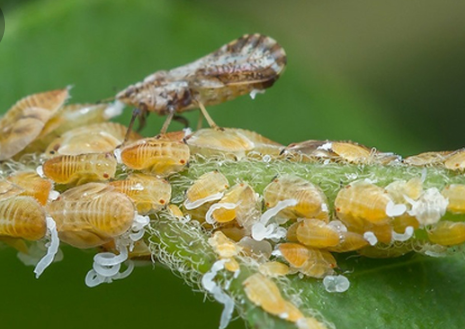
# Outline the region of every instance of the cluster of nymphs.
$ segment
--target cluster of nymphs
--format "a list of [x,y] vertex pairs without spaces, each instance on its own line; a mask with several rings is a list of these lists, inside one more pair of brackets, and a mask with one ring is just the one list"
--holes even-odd
[[[451,247],[465,242],[465,179],[461,173],[465,168],[465,151],[426,153],[404,159],[350,142],[310,141],[283,146],[253,132],[240,129],[215,128],[169,133],[151,138],[144,138],[132,132],[125,142],[126,127],[107,121],[122,110],[117,104],[63,105],[68,97],[68,89],[63,89],[29,96],[15,104],[0,121],[0,240],[18,250],[23,261],[36,264],[35,271],[38,277],[48,265],[60,258],[59,241],[77,248],[99,248],[101,252],[95,255],[93,267],[86,276],[86,285],[93,286],[127,276],[133,269],[132,259],[153,257],[146,230],[161,211],[184,223],[200,223],[218,260],[202,279],[203,288],[225,306],[220,327],[226,327],[234,308],[234,300],[227,292],[229,283],[221,284],[218,275],[222,271],[232,273],[233,279],[238,278],[243,264],[258,269],[243,281],[242,288],[249,301],[271,314],[294,323],[300,328],[324,328],[325,324],[305,315],[295,304],[282,295],[274,278],[292,275],[322,279],[327,292],[345,292],[351,284],[337,265],[335,253],[355,252],[368,257],[394,257],[413,251],[439,257]],[[221,171],[225,163],[260,163],[271,168],[278,162],[282,166],[297,164],[350,168],[337,188],[328,188],[321,177],[314,178],[311,171],[280,173],[270,182],[257,181],[247,170],[234,173]],[[361,169],[368,168],[400,168],[406,179],[393,177],[378,181],[375,175]],[[444,180],[434,183],[427,180],[431,168],[441,172]],[[193,168],[202,163],[217,163],[215,170],[195,172]],[[172,191],[181,185],[183,190],[180,197],[172,197]]]

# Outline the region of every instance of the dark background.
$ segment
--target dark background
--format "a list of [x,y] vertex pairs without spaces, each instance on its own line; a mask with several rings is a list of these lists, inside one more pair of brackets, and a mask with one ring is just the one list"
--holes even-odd
[[[456,1],[331,1],[248,1],[244,0],[228,1],[124,1],[120,0],[72,1],[44,1],[8,1],[0,3],[6,22],[5,36],[0,44],[0,112],[4,112],[20,98],[33,93],[73,85],[71,102],[88,102],[105,98],[159,69],[167,69],[185,64],[210,52],[245,33],[257,32],[272,36],[285,48],[288,56],[288,68],[275,86],[254,100],[246,97],[210,108],[210,113],[220,126],[251,129],[284,144],[310,139],[351,140],[406,156],[424,151],[456,149],[465,146],[465,137],[463,131],[465,95],[465,3]],[[203,294],[195,293],[167,270],[157,265],[137,268],[129,278],[92,289],[84,286],[84,276],[91,266],[93,253],[64,248],[65,259],[49,268],[38,281],[30,268],[21,264],[12,249],[1,249],[0,296],[0,321],[2,328],[148,328],[217,328],[222,307],[212,303],[203,303]],[[164,119],[153,115],[143,133],[148,136],[156,134]],[[128,108],[119,121],[127,123],[131,112]],[[187,114],[192,123],[196,122],[198,113]],[[241,321],[236,321],[229,328],[243,328]],[[171,129],[181,128],[176,123]]]

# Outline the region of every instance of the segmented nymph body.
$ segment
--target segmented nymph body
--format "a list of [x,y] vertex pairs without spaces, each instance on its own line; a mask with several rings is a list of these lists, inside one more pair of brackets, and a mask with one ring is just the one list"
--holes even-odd
[[[303,320],[307,320],[297,306],[283,297],[276,283],[269,278],[262,274],[256,273],[247,278],[243,283],[244,289],[247,296],[253,303],[269,313],[291,322],[302,322]],[[313,324],[302,328],[310,328],[321,329],[325,327],[319,325],[318,321],[312,318],[308,318]]]
[[277,261],[271,261],[264,263],[260,264],[259,268],[259,272],[264,275],[268,277],[278,277],[287,275],[289,272],[289,266]]
[[282,47],[272,38],[258,34],[250,34],[241,37],[225,45],[216,51],[189,64],[167,71],[159,71],[147,77],[143,81],[130,86],[116,95],[117,99],[127,104],[132,105],[140,109],[143,115],[150,111],[163,115],[176,112],[181,113],[188,110],[199,108],[199,103],[205,106],[218,104],[252,92],[260,91],[272,86],[284,70],[286,63],[286,56]]
[[441,245],[446,246],[450,246],[462,244],[465,240],[465,223],[461,222],[441,221],[432,226],[432,227],[428,232],[428,237],[431,242]]
[[279,201],[290,199],[295,199],[297,204],[281,211],[281,215],[287,218],[296,218],[300,217],[311,218],[315,218],[327,221],[329,219],[327,199],[322,190],[317,186],[306,180],[296,176],[290,175],[283,175],[276,178],[264,189],[263,194],[266,206],[269,208],[276,206]]
[[255,304],[261,307],[269,313],[276,315],[280,315],[286,311],[286,304],[277,285],[270,279],[261,274],[257,273],[248,278],[243,282],[244,288],[248,298]]
[[208,128],[201,129],[191,134],[185,138],[186,142],[190,149],[192,154],[199,154],[206,157],[219,156],[223,158],[230,158],[238,160],[251,155],[259,155],[264,154],[269,156],[278,156],[282,147],[282,145],[267,138],[257,133],[243,129],[229,128]]
[[192,154],[200,154],[204,156],[219,156],[239,159],[244,157],[247,151],[251,151],[253,149],[254,145],[249,139],[235,129],[224,128],[222,129],[208,128],[199,130],[190,135],[186,139],[186,143],[188,144]]
[[391,153],[385,153],[351,141],[340,141],[318,140],[309,140],[297,143],[293,143],[282,149],[281,154],[285,155],[288,158],[297,161],[313,161],[321,159],[328,159],[339,162],[360,163],[364,164],[369,163],[374,163],[387,164],[391,162],[395,162],[401,160],[398,155]]
[[316,219],[305,219],[297,223],[296,233],[296,237],[299,242],[309,247],[318,248],[334,247],[338,245],[340,241],[340,237],[338,232],[331,226],[327,224],[323,221]]
[[44,237],[46,232],[46,215],[44,210],[37,200],[29,196],[15,196],[4,200],[0,200],[0,237],[20,238],[33,241],[38,240]]
[[76,128],[108,121],[109,119],[118,115],[122,112],[122,106],[111,104],[93,104],[90,103],[86,104],[68,104],[60,108],[60,109],[53,118],[49,121],[44,129],[45,132],[53,132],[55,137],[60,136],[69,131]]
[[33,241],[38,240],[44,237],[46,232],[46,215],[45,211],[38,201],[34,197],[27,195],[27,191],[22,187],[15,184],[7,180],[0,180],[0,240],[5,241],[21,239],[24,239]]
[[452,184],[446,186],[441,192],[442,195],[448,199],[447,211],[456,214],[465,214],[465,184]]
[[45,125],[63,104],[68,97],[68,89],[61,89],[32,95],[24,98],[16,103],[0,120],[0,161],[7,160],[20,152],[40,135]]
[[310,277],[322,278],[333,273],[337,263],[335,259],[329,251],[311,248],[302,245],[297,243],[284,243],[279,245],[279,250],[284,258],[290,265],[292,269]]
[[211,211],[212,218],[219,223],[226,223],[235,219],[237,223],[242,227],[249,228],[252,223],[260,214],[259,205],[259,198],[251,186],[245,183],[237,184],[227,191],[221,199]]
[[57,229],[61,240],[77,248],[90,248],[98,246],[110,241],[128,230],[133,222],[136,210],[131,200],[125,194],[115,191],[114,187],[101,183],[88,183],[68,190],[62,194],[58,199],[49,203],[46,208],[48,212],[56,222]]
[[[112,152],[115,148],[123,143],[128,128],[118,123],[110,122],[103,122],[80,127],[70,130],[52,141],[47,148],[45,153],[50,156],[63,155],[77,155],[87,153],[99,153]],[[133,142],[142,137],[135,132],[131,132],[128,136],[128,142]]]
[[444,165],[447,169],[459,171],[463,172],[465,169],[465,149],[461,149],[454,152],[445,160]]
[[56,183],[61,184],[81,184],[93,181],[105,181],[114,177],[116,170],[117,162],[115,156],[111,153],[87,153],[89,154],[71,155],[63,155],[57,156],[46,161],[43,165],[43,171],[45,175]]
[[439,165],[443,164],[445,160],[449,157],[452,152],[450,151],[443,151],[439,152],[428,152],[422,153],[415,155],[410,156],[404,159],[403,162],[409,165],[418,166],[430,166]]
[[131,169],[140,170],[144,172],[163,176],[180,171],[185,168],[188,163],[190,153],[189,148],[184,142],[160,138],[145,138],[124,147],[121,152],[121,159],[124,164]]
[[137,209],[140,214],[146,214],[152,211],[156,211],[169,204],[171,196],[171,185],[164,179],[154,176],[139,173],[128,176],[125,180],[117,180],[108,184],[114,187],[116,191],[126,194],[135,204]]
[[337,216],[347,227],[350,230],[360,234],[371,232],[379,241],[387,243],[391,242],[391,236],[392,228],[390,224],[391,218],[386,211],[388,204],[392,200],[386,190],[367,181],[363,180],[359,180],[351,183],[343,188],[339,191],[334,203]]
[[209,202],[221,199],[223,197],[223,193],[229,186],[228,180],[224,175],[217,171],[214,171],[201,175],[194,183],[186,192],[186,200],[184,206],[188,209],[193,209],[198,207],[208,202]]
[[34,171],[26,171],[22,172],[18,172],[6,178],[11,182],[25,190],[21,194],[21,195],[34,197],[41,205],[45,206],[52,188],[52,184],[51,181],[41,177]]

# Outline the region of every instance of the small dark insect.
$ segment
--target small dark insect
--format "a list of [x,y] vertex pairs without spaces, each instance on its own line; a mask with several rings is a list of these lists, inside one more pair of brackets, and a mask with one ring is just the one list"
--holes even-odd
[[147,77],[143,81],[130,86],[116,95],[116,99],[136,107],[128,131],[130,131],[135,120],[139,115],[141,126],[143,126],[145,117],[150,112],[168,116],[161,130],[161,134],[165,133],[172,119],[183,120],[177,114],[194,109],[199,108],[211,127],[217,127],[206,111],[205,106],[218,104],[248,93],[253,97],[256,93],[272,86],[284,70],[286,63],[286,55],[283,48],[272,38],[258,34],[244,35],[244,36],[225,45],[216,51],[189,64],[167,71],[159,71]]

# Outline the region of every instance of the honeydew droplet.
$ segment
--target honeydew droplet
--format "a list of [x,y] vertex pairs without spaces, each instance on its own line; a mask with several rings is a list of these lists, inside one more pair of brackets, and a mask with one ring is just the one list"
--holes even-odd
[[319,150],[329,151],[332,150],[332,143],[330,142],[328,142],[322,145],[317,147],[318,151]]
[[337,220],[333,220],[328,223],[329,228],[330,227],[339,233],[343,232],[347,232],[347,228],[341,221]]
[[191,128],[189,127],[183,129],[184,135],[184,137],[186,137],[192,134],[193,132]]
[[122,151],[121,148],[116,148],[113,152],[115,156],[116,160],[118,164],[122,164],[123,163],[122,160],[121,155]]
[[36,170],[37,174],[42,178],[46,178],[44,174],[43,167],[42,165],[41,165],[37,167]]
[[94,262],[93,266],[93,270],[99,275],[103,277],[111,277],[117,274],[119,271],[121,267],[121,264],[119,263],[115,265],[109,266],[103,266],[99,264]]
[[129,238],[133,241],[136,242],[134,241],[139,241],[144,235],[145,234],[145,230],[143,229],[140,230],[134,233],[129,234]]
[[219,328],[222,329],[226,328],[231,320],[234,309],[234,300],[224,292],[217,286],[214,290],[213,292],[213,296],[218,302],[223,304],[224,308],[221,315]]
[[85,284],[89,287],[95,287],[104,282],[104,278],[96,273],[92,268],[87,274],[85,278]]
[[210,224],[214,224],[216,222],[214,218],[212,216],[214,211],[218,209],[223,208],[229,210],[235,209],[237,205],[233,203],[217,203],[210,206],[210,207],[206,214],[206,222]]
[[330,276],[326,276],[323,280],[323,284],[327,292],[333,293],[335,292],[339,293],[344,292],[348,290],[350,286],[350,282],[346,276],[340,275],[333,276],[329,275]]
[[413,200],[405,196],[404,196],[407,201],[411,204],[411,210],[408,211],[408,214],[415,217],[419,221],[421,226],[437,223],[440,219],[445,213],[449,202],[448,199],[443,196],[437,188],[430,188],[423,192],[423,193],[418,200]]
[[265,92],[265,90],[263,90],[253,89],[249,94],[251,98],[251,99],[255,99],[256,95],[259,94],[264,94]]
[[94,287],[102,283],[110,283],[114,280],[125,278],[131,274],[134,268],[134,263],[131,261],[127,261],[127,269],[123,272],[119,272],[121,268],[122,263],[126,261],[128,256],[128,251],[126,247],[122,247],[117,244],[117,248],[120,253],[119,256],[110,252],[103,252],[94,256],[93,268],[87,273],[85,280],[86,285],[90,287]]
[[46,255],[38,262],[34,270],[35,275],[37,279],[43,272],[53,261],[58,250],[59,246],[59,240],[55,222],[52,217],[48,216],[46,218],[46,224],[48,235],[50,236],[50,240]]
[[268,155],[265,155],[262,157],[262,161],[266,163],[270,162],[272,158],[271,157],[271,156],[267,154]]
[[376,245],[378,241],[377,238],[373,232],[369,231],[366,231],[363,236],[366,241],[368,241],[371,246],[372,246]]
[[287,199],[285,200],[279,201],[275,206],[269,209],[261,216],[260,221],[262,224],[266,225],[272,217],[276,216],[280,211],[288,207],[295,206],[299,202],[295,199]]
[[261,241],[268,237],[271,233],[272,235],[273,228],[271,225],[267,226],[260,222],[256,223],[252,226],[252,238],[257,241]]
[[208,196],[204,198],[196,200],[197,201],[190,202],[186,200],[184,203],[184,207],[188,210],[191,210],[197,208],[206,203],[209,202],[218,200],[222,198],[224,194],[223,192],[219,192]]
[[441,253],[429,250],[427,250],[423,253],[428,256],[437,258],[441,257],[445,257],[445,253]]
[[326,203],[322,203],[321,206],[321,211],[324,212],[329,212],[329,209],[327,204]]
[[123,279],[129,276],[132,272],[134,268],[134,262],[130,260],[128,260],[124,263],[127,265],[127,269],[125,271],[117,273],[113,278],[114,279]]
[[397,217],[403,215],[407,210],[407,208],[405,204],[396,204],[392,201],[391,200],[387,203],[385,211],[388,217]]
[[147,226],[150,222],[150,218],[149,216],[139,215],[136,211],[134,221],[132,225],[132,229],[133,231],[137,231],[141,230]]
[[116,101],[105,109],[103,114],[104,114],[105,119],[110,119],[117,116],[121,115],[125,105],[123,102],[116,100],[118,101]]
[[349,174],[345,174],[346,178],[349,180],[356,180],[358,178],[358,174],[354,173],[347,173]]
[[406,241],[412,237],[414,232],[414,228],[411,226],[407,226],[403,234],[400,234],[394,231],[392,231],[392,240],[395,241],[402,241],[400,242]]
[[224,269],[224,265],[226,261],[224,259],[215,262],[209,271],[203,275],[201,282],[204,289],[211,293],[216,300],[224,305],[224,308],[221,317],[219,329],[225,329],[229,323],[231,319],[234,308],[234,300],[223,291],[217,284],[214,280],[218,272]]
[[52,190],[49,193],[48,200],[51,201],[57,200],[60,195],[60,193],[58,191]]
[[130,190],[133,191],[142,191],[144,190],[144,186],[140,183],[138,181],[138,183],[132,186],[131,186]]
[[120,264],[126,260],[127,260],[128,256],[128,252],[126,248],[121,248],[120,253],[119,255],[115,255],[114,253],[108,252],[103,252],[95,255],[94,258],[94,263],[95,263],[102,266],[113,266],[119,264]]
[[[247,236],[244,236],[238,243],[238,245],[246,248],[251,250],[254,254],[261,255],[262,255],[268,259],[272,254],[272,248],[271,244],[267,241],[257,241]],[[280,253],[279,249],[276,249],[276,252]]]

